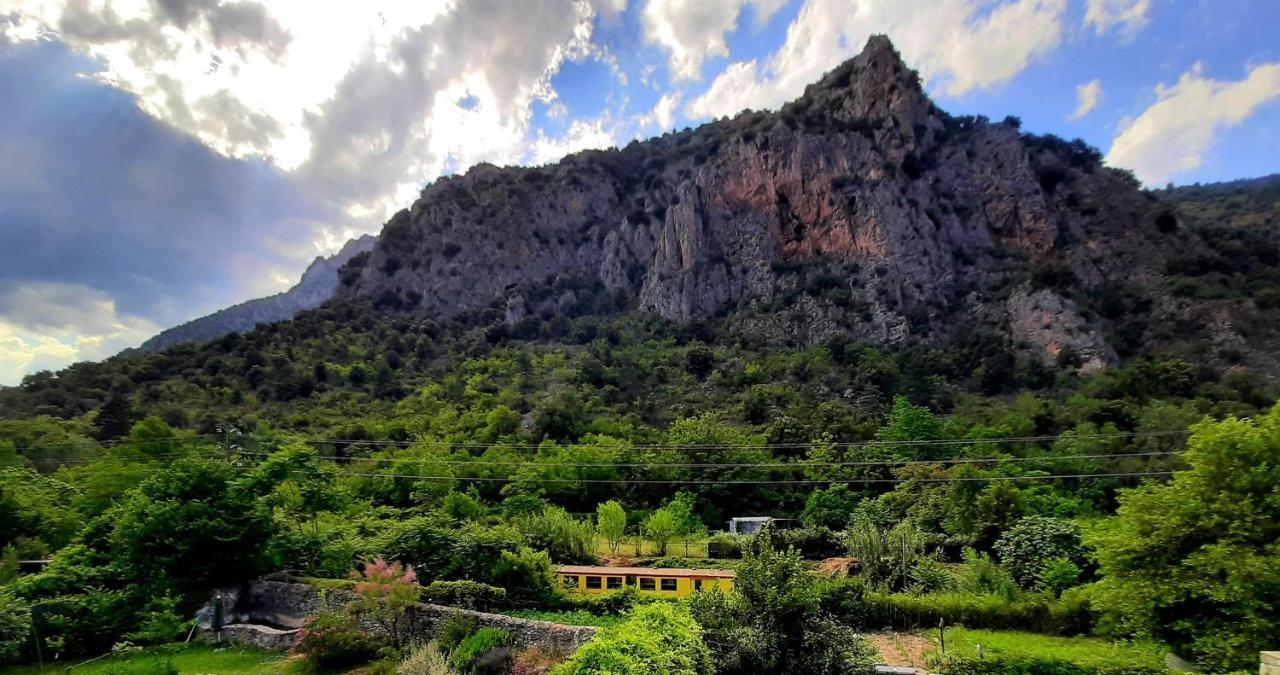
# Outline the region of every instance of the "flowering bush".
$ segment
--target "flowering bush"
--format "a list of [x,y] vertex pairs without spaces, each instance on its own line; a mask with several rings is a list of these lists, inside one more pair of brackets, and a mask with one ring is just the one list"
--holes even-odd
[[318,670],[339,670],[362,664],[374,659],[382,645],[380,641],[360,628],[352,617],[340,612],[325,610],[309,618],[297,635],[292,651],[302,656]]
[[352,607],[354,614],[376,625],[395,649],[400,650],[406,645],[409,637],[409,626],[406,617],[409,608],[418,601],[421,589],[417,582],[417,577],[413,569],[398,562],[389,563],[380,558],[366,565],[355,588],[357,598]]

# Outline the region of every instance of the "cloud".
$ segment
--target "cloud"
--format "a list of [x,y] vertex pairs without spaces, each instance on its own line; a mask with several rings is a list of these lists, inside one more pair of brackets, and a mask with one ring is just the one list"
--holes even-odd
[[749,5],[753,8],[757,25],[762,25],[785,4],[785,0],[648,0],[642,13],[642,24],[646,39],[662,46],[671,52],[670,69],[674,80],[694,80],[700,78],[703,59],[712,56],[728,56],[729,52],[725,39],[727,34],[735,29],[743,8]]
[[1241,123],[1262,106],[1280,97],[1280,63],[1269,63],[1253,66],[1244,79],[1232,82],[1205,78],[1201,64],[1197,63],[1172,86],[1158,85],[1155,92],[1156,101],[1123,127],[1114,140],[1106,158],[1109,164],[1131,169],[1146,184],[1161,184],[1176,175],[1199,167],[1212,147],[1220,130]]
[[[514,161],[527,153],[531,102],[555,99],[549,81],[565,60],[593,58],[616,64],[612,55],[590,42],[594,21],[617,22],[626,0],[532,0],[518,3],[484,0],[454,3],[376,0],[327,6],[322,13],[308,2],[261,3],[250,0],[14,0],[12,13],[0,19],[0,33],[29,39],[43,32],[100,61],[104,68],[94,77],[135,96],[140,107],[150,115],[191,135],[218,152],[231,158],[262,158],[276,167],[296,174],[312,194],[371,229],[443,171],[447,163],[464,166],[479,161]],[[475,108],[457,111],[456,101],[475,95]]]
[[1148,24],[1151,5],[1150,0],[1086,0],[1085,27],[1092,26],[1097,34],[1103,35],[1114,27],[1125,41],[1130,40]]
[[119,314],[114,301],[105,293],[81,285],[41,282],[25,284],[6,284],[0,287],[0,386],[17,384],[23,375],[38,370],[57,369],[78,361],[103,359],[127,347],[135,346],[158,331],[158,325],[138,317]]
[[672,92],[661,97],[650,111],[638,116],[635,121],[635,125],[638,131],[643,132],[655,129],[662,131],[667,131],[673,128],[678,105],[681,99],[681,92]]
[[565,156],[585,149],[613,147],[617,145],[615,132],[609,128],[609,118],[607,116],[594,120],[575,120],[565,135],[558,138],[549,138],[540,134],[533,144],[531,154],[531,163],[539,165],[551,163]]
[[1068,116],[1068,120],[1078,120],[1084,118],[1094,109],[1101,98],[1102,92],[1100,80],[1095,79],[1087,83],[1076,86],[1077,101],[1078,101],[1076,109]]
[[[281,291],[277,284],[263,285],[274,269],[302,269],[320,250],[311,244],[324,229],[341,221],[341,214],[325,209],[298,181],[261,160],[227,158],[141,112],[134,97],[89,77],[96,65],[57,42],[0,43],[0,99],[6,102],[0,119],[0,287],[43,282],[89,288],[108,295],[121,311],[165,326],[237,302],[260,290]],[[45,295],[62,303],[68,297]]]
[[[531,0],[521,3],[486,0],[461,4],[427,24],[401,31],[381,50],[367,50],[338,83],[331,97],[306,114],[305,124],[311,143],[310,154],[298,171],[305,181],[322,194],[339,195],[345,206],[384,213],[412,198],[424,181],[440,174],[447,158],[464,167],[481,161],[512,163],[525,154],[533,101],[551,102],[556,98],[548,82],[564,61],[589,54],[592,14],[588,6],[563,0]],[[456,103],[469,97],[474,104],[464,107]]]
[[933,90],[956,97],[977,89],[988,89],[1007,82],[1034,61],[1056,48],[1061,40],[1065,0],[1015,0],[992,5],[971,0],[867,0],[852,6],[841,0],[807,0],[789,29],[783,46],[767,58],[729,64],[703,95],[694,99],[685,109],[689,117],[714,117],[734,114],[745,108],[774,108],[802,93],[804,87],[835,65],[855,55],[873,33],[887,33],[910,66],[917,68]]

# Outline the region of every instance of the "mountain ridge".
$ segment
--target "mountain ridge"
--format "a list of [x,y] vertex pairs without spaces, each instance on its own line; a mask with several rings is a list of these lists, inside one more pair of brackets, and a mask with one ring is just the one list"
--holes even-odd
[[300,311],[317,307],[331,298],[338,285],[339,270],[354,256],[372,249],[377,239],[372,235],[364,235],[347,241],[338,252],[328,257],[318,256],[310,263],[296,284],[284,292],[242,302],[162,331],[140,345],[137,350],[143,352],[158,352],[178,344],[213,340],[230,333],[250,330],[259,324],[290,319]]
[[[572,301],[571,293],[548,296],[536,288],[559,276],[596,283],[667,319],[685,320],[733,311],[739,331],[770,340],[814,343],[841,334],[882,346],[946,342],[972,330],[1003,333],[1047,363],[1070,361],[1092,370],[1116,363],[1118,354],[1105,322],[1060,287],[1094,290],[1122,285],[1161,315],[1184,311],[1158,290],[1168,259],[1205,245],[1179,225],[1171,208],[1140,188],[1132,174],[1103,166],[1100,153],[1082,142],[1023,134],[1015,117],[1001,122],[950,116],[933,104],[886,36],[873,36],[860,54],[829,72],[777,112],[751,112],[609,151],[584,151],[542,168],[498,168],[485,164],[427,187],[415,204],[390,218],[372,251],[347,265],[336,298],[366,297],[382,307],[447,317],[470,311],[498,312],[509,326],[533,315],[549,316]],[[797,292],[809,281],[795,267],[826,268],[825,293]]]

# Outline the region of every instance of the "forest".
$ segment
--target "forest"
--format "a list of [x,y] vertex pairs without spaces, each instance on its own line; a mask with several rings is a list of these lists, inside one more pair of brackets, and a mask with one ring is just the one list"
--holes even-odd
[[[988,335],[949,348],[884,351],[840,340],[805,349],[778,350],[732,338],[715,321],[678,325],[611,306],[601,291],[590,311],[504,332],[464,320],[442,324],[356,305],[333,305],[239,336],[35,376],[7,395],[0,433],[4,593],[0,595],[2,654],[11,661],[74,662],[106,652],[181,641],[211,590],[273,572],[350,589],[354,570],[384,570],[386,584],[416,599],[603,627],[600,636],[571,656],[507,650],[514,672],[779,672],[867,672],[877,657],[861,633],[938,627],[1098,637],[1128,645],[1119,670],[1066,661],[1059,652],[1008,655],[1023,672],[1164,672],[1160,659],[1132,656],[1170,650],[1215,672],[1252,668],[1279,626],[1280,409],[1268,379],[1240,368],[1222,371],[1173,356],[1143,356],[1092,376],[1007,358]],[[352,614],[393,610],[398,591],[367,600],[371,607],[318,615],[289,667],[335,673],[365,662],[389,672],[480,672],[505,636],[454,626],[426,646],[361,629]],[[626,589],[595,600],[567,597],[552,585],[552,566],[621,557],[660,567],[722,567],[738,572],[736,590],[654,605]],[[724,533],[728,518],[760,514],[795,522],[751,537]],[[1009,663],[953,656],[942,672],[1011,672]],[[19,560],[50,560],[39,573],[20,573]]]
[[[560,311],[505,321],[499,304],[444,321],[347,299],[241,334],[29,375],[19,387],[0,389],[0,657],[19,672],[48,672],[89,661],[84,672],[240,672],[863,673],[888,660],[899,640],[926,645],[925,666],[942,673],[1163,673],[1174,658],[1207,672],[1253,671],[1280,631],[1280,396],[1272,375],[1228,354],[1153,340],[1139,308],[1119,287],[1078,296],[1078,303],[1117,320],[1120,366],[1084,374],[1068,352],[1046,365],[996,333],[972,332],[946,344],[879,348],[838,337],[813,345],[773,345],[735,331],[726,315],[678,323],[637,311],[633,299],[573,277],[554,277],[525,293],[573,297]],[[1171,262],[1167,287],[1263,307],[1274,277],[1274,201],[1264,187],[1193,187],[1168,192],[1213,250],[1201,260]],[[211,593],[261,578],[288,578],[346,598],[310,615],[287,655],[184,645]],[[734,589],[657,601],[628,587],[590,598],[567,593],[554,582],[556,565],[601,563],[734,571]],[[574,652],[522,646],[507,632],[452,619],[431,634],[406,634],[404,612],[418,602],[596,628],[596,636]],[[828,294],[829,269],[798,268],[798,293]],[[779,519],[755,535],[728,534],[728,519],[746,515]],[[1052,274],[1035,274],[1029,283],[1056,283]]]

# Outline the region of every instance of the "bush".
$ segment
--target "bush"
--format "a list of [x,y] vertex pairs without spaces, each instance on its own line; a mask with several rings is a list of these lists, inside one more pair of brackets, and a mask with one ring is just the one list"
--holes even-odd
[[627,621],[603,631],[576,652],[570,660],[550,671],[555,675],[595,675],[599,673],[637,674],[646,673],[662,673],[666,675],[700,675],[712,672],[711,656],[702,640],[701,629],[684,607],[664,603],[654,603],[637,608]]
[[7,592],[2,592],[0,596],[0,663],[12,662],[18,659],[23,648],[27,645],[32,625],[31,609],[26,603]]
[[555,666],[563,662],[566,658],[563,654],[540,647],[532,647],[516,653],[512,667],[511,675],[546,675]]
[[474,619],[459,612],[453,612],[442,624],[436,633],[435,640],[441,650],[447,653],[452,652],[468,637],[476,631],[476,623]]
[[1056,596],[1062,592],[1078,584],[1080,579],[1081,571],[1077,565],[1069,559],[1064,557],[1058,557],[1047,560],[1037,574],[1037,586],[1050,592]]
[[320,670],[334,670],[350,668],[373,660],[383,646],[382,642],[359,627],[354,619],[346,614],[334,611],[323,611],[309,618],[297,635],[292,651],[304,657],[311,665]]
[[708,558],[735,559],[742,558],[743,549],[750,538],[745,536],[722,533],[710,536],[708,542]]
[[793,548],[806,559],[822,559],[844,555],[846,551],[846,544],[839,533],[828,528],[820,526],[782,530],[772,530],[773,544],[776,549],[783,550]]
[[186,635],[191,626],[191,621],[183,618],[179,611],[179,600],[170,594],[151,599],[144,612],[140,628],[127,636],[130,640],[144,644],[165,644],[178,641]]
[[69,656],[99,653],[111,647],[119,637],[132,628],[136,613],[127,594],[119,591],[94,590],[85,593],[61,595],[32,603],[33,626],[42,643],[42,652]]
[[509,643],[510,635],[507,631],[495,628],[482,628],[466,638],[453,650],[449,658],[449,664],[456,669],[465,669],[471,667],[482,655]]
[[1025,588],[1037,587],[1037,577],[1047,562],[1056,558],[1065,558],[1080,567],[1085,564],[1084,549],[1078,528],[1068,521],[1049,517],[1031,516],[1020,520],[1004,533],[995,545],[995,551],[1004,567],[1008,569],[1018,583]]
[[550,558],[546,551],[535,551],[527,547],[521,547],[516,552],[502,551],[498,560],[493,566],[492,581],[506,589],[509,598],[533,601],[542,601],[554,595],[553,574]]
[[453,675],[454,671],[449,667],[448,660],[435,641],[417,645],[411,650],[409,655],[400,662],[396,670],[397,675]]
[[562,508],[554,506],[547,506],[539,513],[523,517],[518,520],[518,526],[528,545],[535,550],[546,550],[552,558],[562,564],[587,563],[594,563],[595,533],[590,524],[574,518]]
[[1033,594],[1014,601],[1003,595],[949,592],[920,595],[905,593],[866,592],[862,601],[858,603],[858,589],[841,584],[824,587],[823,606],[843,621],[860,630],[875,630],[885,628],[905,630],[938,626],[940,619],[950,626],[961,625],[971,628],[1026,630],[1048,634],[1069,635],[1087,632],[1092,623],[1088,597],[1082,593],[1067,592],[1062,600],[1054,601],[1047,595]]
[[506,598],[506,590],[501,588],[478,582],[465,580],[455,581],[434,581],[423,590],[423,599],[431,603],[475,610],[488,610],[501,606]]

